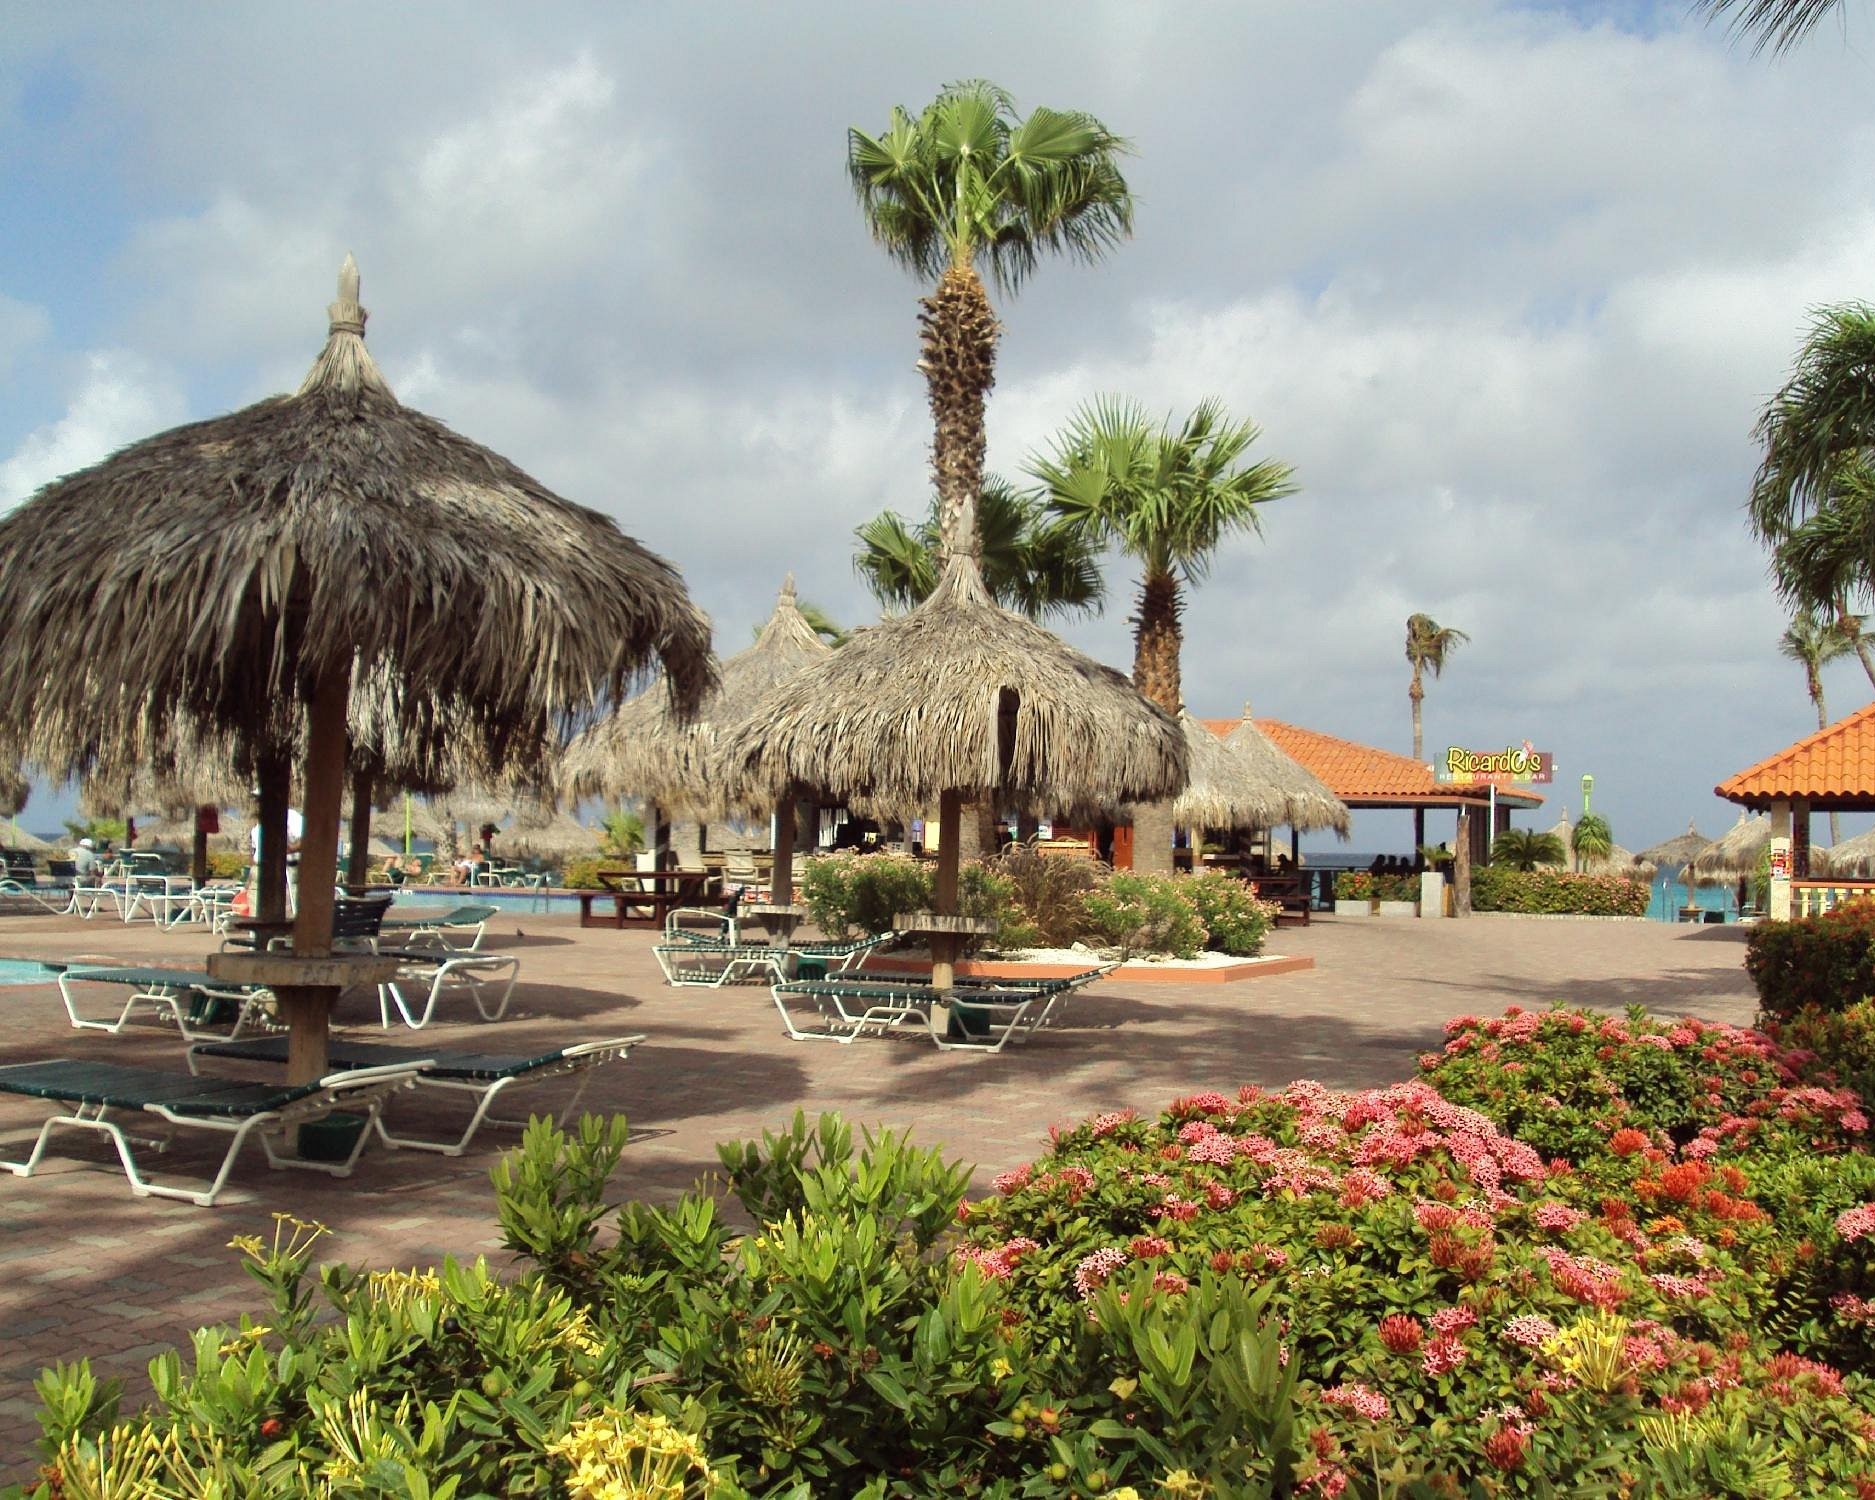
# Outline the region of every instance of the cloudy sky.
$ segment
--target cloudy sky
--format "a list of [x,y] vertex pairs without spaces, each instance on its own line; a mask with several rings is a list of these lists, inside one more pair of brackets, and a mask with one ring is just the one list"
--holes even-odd
[[[1397,750],[1410,750],[1403,620],[1422,610],[1472,636],[1426,699],[1427,746],[1531,740],[1557,754],[1572,815],[1581,772],[1630,847],[1731,820],[1712,783],[1815,726],[1799,670],[1776,653],[1784,622],[1742,518],[1756,411],[1784,377],[1812,306],[1875,294],[1875,49],[1861,0],[1786,59],[1755,57],[1672,2],[1138,4],[442,5],[28,6],[10,9],[0,63],[0,506],[140,435],[292,387],[321,345],[336,265],[349,249],[362,265],[372,347],[397,391],[619,523],[680,566],[728,650],[743,646],[788,569],[807,596],[849,623],[877,614],[851,569],[851,529],[882,508],[925,509],[928,420],[916,360],[915,283],[871,244],[843,174],[846,127],[876,128],[955,78],[989,76],[1031,105],[1087,109],[1132,141],[1137,233],[1097,268],[1051,263],[1000,309],[1006,328],[989,416],[991,467],[1013,475],[1087,397],[1118,393],[1174,415],[1211,396],[1262,426],[1261,452],[1294,464],[1302,491],[1268,509],[1263,537],[1228,542],[1187,613],[1186,695],[1199,714],[1255,711]],[[1104,660],[1130,667],[1131,565],[1113,558],[1106,614],[1064,632]],[[1869,684],[1851,664],[1826,679],[1833,714],[1868,702]],[[1360,828],[1361,847],[1405,847],[1399,816]],[[57,823],[47,796],[26,821]]]

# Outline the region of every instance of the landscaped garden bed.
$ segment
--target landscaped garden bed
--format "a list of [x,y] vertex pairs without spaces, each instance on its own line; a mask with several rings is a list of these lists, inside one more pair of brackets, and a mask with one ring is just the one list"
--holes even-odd
[[1458,1019],[1412,1081],[1353,1093],[1312,1084],[1186,1096],[1151,1119],[1120,1109],[1056,1132],[1044,1157],[997,1177],[991,1197],[965,1202],[966,1170],[889,1133],[857,1142],[832,1118],[722,1151],[725,1179],[754,1232],[732,1228],[718,1198],[696,1192],[665,1208],[605,1203],[625,1126],[589,1118],[569,1137],[538,1121],[494,1174],[502,1232],[526,1266],[507,1278],[479,1264],[380,1272],[312,1268],[316,1230],[286,1220],[272,1243],[237,1237],[267,1303],[251,1323],[203,1332],[189,1358],[157,1361],[153,1408],[125,1419],[80,1367],[43,1379],[47,1495],[927,1495],[1160,1497],[1557,1495],[1704,1496],[1875,1495],[1875,1172],[1863,1103],[1830,1073],[1830,1059],[1742,1028],[1575,1011]]

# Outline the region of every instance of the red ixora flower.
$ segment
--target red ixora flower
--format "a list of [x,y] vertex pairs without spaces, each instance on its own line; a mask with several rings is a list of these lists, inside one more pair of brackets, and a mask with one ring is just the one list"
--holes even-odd
[[1484,1457],[1496,1468],[1507,1472],[1523,1466],[1528,1444],[1525,1430],[1517,1426],[1507,1424],[1499,1427],[1484,1443]]
[[1424,1329],[1418,1319],[1406,1314],[1394,1314],[1381,1319],[1377,1328],[1378,1336],[1385,1347],[1393,1353],[1404,1354],[1416,1351],[1424,1340]]
[[1650,1144],[1648,1138],[1643,1131],[1629,1127],[1625,1127],[1615,1132],[1609,1142],[1609,1151],[1618,1156],[1627,1156],[1644,1149]]

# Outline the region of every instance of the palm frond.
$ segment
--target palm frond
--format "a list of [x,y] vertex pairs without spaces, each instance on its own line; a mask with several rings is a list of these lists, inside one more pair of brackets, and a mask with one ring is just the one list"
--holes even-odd
[[1715,19],[1727,15],[1731,17],[1729,29],[1734,36],[1753,38],[1753,52],[1771,51],[1778,55],[1791,49],[1832,12],[1839,10],[1840,0],[1694,0],[1693,10]]

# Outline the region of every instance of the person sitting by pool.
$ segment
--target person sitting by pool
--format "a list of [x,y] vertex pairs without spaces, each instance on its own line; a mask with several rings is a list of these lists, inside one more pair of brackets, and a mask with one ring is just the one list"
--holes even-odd
[[75,868],[76,877],[82,881],[95,878],[101,863],[95,849],[94,841],[89,836],[81,839],[70,851],[70,856]]

